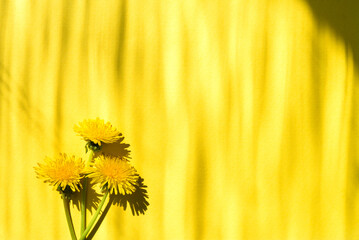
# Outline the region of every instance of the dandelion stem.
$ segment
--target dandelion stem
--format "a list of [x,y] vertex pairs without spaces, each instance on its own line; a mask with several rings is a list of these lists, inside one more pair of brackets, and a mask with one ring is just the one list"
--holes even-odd
[[[86,210],[87,192],[87,182],[88,180],[85,176],[83,183],[83,187],[81,203],[81,229],[80,233],[82,234],[85,230],[86,226]],[[93,159],[94,153],[91,149],[89,152],[89,156],[88,161],[85,163],[87,168]]]
[[83,187],[81,203],[81,235],[84,231],[86,226],[86,207],[87,189],[87,179],[85,176],[83,183]]
[[74,228],[73,223],[71,217],[68,201],[66,198],[64,193],[62,193],[62,196],[65,212],[67,222],[70,232],[72,240],[77,240],[77,239]]
[[109,190],[107,190],[100,203],[89,224],[86,229],[81,235],[80,239],[78,240],[85,240],[87,235],[90,231],[97,219],[97,218],[99,215],[109,193]]

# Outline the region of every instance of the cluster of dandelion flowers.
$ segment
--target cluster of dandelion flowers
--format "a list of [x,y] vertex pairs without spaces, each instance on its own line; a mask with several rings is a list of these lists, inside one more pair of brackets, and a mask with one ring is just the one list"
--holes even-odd
[[92,183],[99,184],[101,188],[109,190],[110,194],[132,194],[136,189],[137,181],[139,177],[134,167],[129,164],[127,160],[115,156],[105,155],[99,155],[95,160],[92,166],[88,175],[89,178],[92,178]]
[[46,157],[43,163],[38,163],[38,167],[34,167],[38,178],[43,179],[45,183],[48,183],[53,186],[55,190],[60,190],[65,191],[65,187],[69,187],[73,192],[80,191],[78,187],[82,187],[80,181],[84,177],[85,165],[83,160],[74,156],[69,156],[65,154],[61,153],[53,159]]
[[119,131],[115,128],[112,126],[110,122],[106,122],[106,124],[103,119],[96,118],[95,120],[92,119],[88,119],[81,122],[77,125],[74,126],[74,130],[79,136],[83,137],[84,140],[92,142],[100,146],[101,146],[102,141],[104,143],[113,143],[120,139],[121,135]]

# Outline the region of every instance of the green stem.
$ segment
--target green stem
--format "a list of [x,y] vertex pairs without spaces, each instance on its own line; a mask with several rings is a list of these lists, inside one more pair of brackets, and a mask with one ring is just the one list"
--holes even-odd
[[[83,187],[81,203],[81,232],[80,230],[81,236],[84,231],[85,231],[86,225],[86,210],[87,192],[87,179],[85,176],[83,183]],[[87,167],[91,163],[94,155],[94,153],[91,149],[89,152],[89,156],[88,160],[85,164]]]
[[87,189],[87,179],[85,176],[83,183],[83,187],[81,203],[81,234],[84,232],[86,225],[86,207]]
[[71,217],[70,212],[68,201],[66,200],[65,195],[66,194],[62,193],[63,204],[64,206],[66,218],[67,222],[70,232],[72,240],[77,240],[77,239],[74,228]]
[[80,239],[78,240],[85,240],[87,235],[90,231],[96,221],[96,220],[99,215],[109,193],[109,190],[107,190],[100,203],[98,206],[98,207],[89,224],[86,229],[81,235]]

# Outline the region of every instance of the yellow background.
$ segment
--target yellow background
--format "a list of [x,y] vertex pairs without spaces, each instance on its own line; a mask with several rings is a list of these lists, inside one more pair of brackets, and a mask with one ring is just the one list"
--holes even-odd
[[[300,239],[321,239],[326,240],[359,239],[358,114],[358,5],[354,0],[335,1],[303,0],[93,0],[60,0],[52,1],[0,0],[0,239],[9,240],[70,239],[60,196],[36,178],[33,167],[46,156],[54,156],[59,151],[82,156],[84,143],[73,131],[73,125],[84,119],[99,117],[109,121],[125,135],[125,142],[131,144],[132,161],[148,185],[150,207],[145,215],[137,217],[119,207],[112,208],[94,239]],[[79,216],[74,208],[74,220],[78,231]]]

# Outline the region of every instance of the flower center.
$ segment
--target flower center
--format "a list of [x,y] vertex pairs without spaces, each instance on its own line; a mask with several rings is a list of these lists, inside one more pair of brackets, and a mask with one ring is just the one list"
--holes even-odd
[[126,173],[121,165],[119,166],[118,164],[114,163],[109,163],[111,164],[107,164],[107,166],[104,166],[104,168],[102,170],[103,175],[108,177],[110,179],[117,181],[121,181],[126,178]]
[[70,180],[76,178],[76,171],[73,165],[71,164],[67,164],[55,169],[52,170],[54,171],[49,172],[49,176],[54,179],[61,180]]

